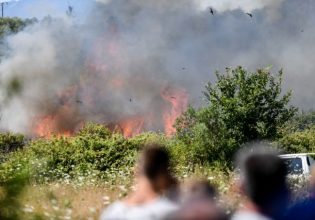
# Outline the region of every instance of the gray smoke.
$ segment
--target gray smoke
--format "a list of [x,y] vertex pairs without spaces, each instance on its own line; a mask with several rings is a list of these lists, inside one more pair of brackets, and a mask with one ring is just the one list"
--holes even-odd
[[[0,64],[1,129],[31,134],[31,130],[37,118],[49,115],[58,115],[56,128],[63,130],[74,130],[85,121],[94,121],[109,124],[131,117],[147,115],[145,130],[163,130],[162,112],[171,107],[161,96],[164,92],[175,99],[180,96],[174,90],[186,89],[189,98],[189,102],[194,105],[202,104],[201,92],[205,83],[215,79],[214,74],[215,70],[222,70],[226,67],[241,65],[251,70],[273,65],[273,72],[283,68],[285,72],[285,90],[292,89],[294,94],[293,103],[304,109],[313,108],[313,95],[315,91],[313,82],[315,67],[312,60],[315,49],[313,41],[315,35],[314,16],[315,3],[311,0],[281,0],[277,1],[249,0],[172,0],[97,0],[86,22],[76,23],[72,18],[47,19],[26,29],[22,32],[7,38],[7,43],[10,49]],[[209,6],[216,10],[213,17],[209,12]],[[252,12],[253,18],[248,17],[245,12]]]

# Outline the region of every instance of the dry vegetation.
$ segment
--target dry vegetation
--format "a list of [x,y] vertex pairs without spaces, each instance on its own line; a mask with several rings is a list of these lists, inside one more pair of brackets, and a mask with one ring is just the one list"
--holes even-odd
[[[103,183],[94,183],[80,184],[73,182],[66,183],[62,182],[46,184],[33,185],[27,186],[23,194],[19,199],[22,205],[21,209],[23,217],[23,219],[34,219],[34,216],[40,216],[46,219],[98,219],[100,213],[107,205],[116,200],[124,198],[129,191],[132,190],[131,180],[126,182],[126,178],[121,179],[119,178],[116,183],[107,184]],[[219,193],[217,198],[218,202],[229,209],[225,210],[229,213],[238,206],[241,201],[241,199],[236,189],[234,175],[231,173],[222,171],[215,168],[210,169],[200,166],[194,167],[193,171],[187,167],[179,169],[182,171],[177,175],[183,184],[193,179],[207,179],[216,186],[217,186]]]

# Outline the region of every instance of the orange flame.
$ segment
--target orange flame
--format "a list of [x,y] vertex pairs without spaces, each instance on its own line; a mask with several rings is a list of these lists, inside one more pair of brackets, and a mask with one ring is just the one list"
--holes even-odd
[[[126,76],[130,74],[124,74],[124,60],[127,59],[124,55],[124,48],[119,43],[119,37],[117,28],[114,21],[112,27],[113,36],[103,36],[98,39],[92,49],[90,57],[86,61],[87,72],[80,76],[80,80],[77,85],[70,86],[59,93],[55,94],[60,104],[53,105],[52,109],[43,108],[46,112],[40,115],[44,117],[35,118],[35,124],[33,127],[33,132],[36,136],[49,138],[54,135],[61,136],[67,136],[71,135],[87,120],[95,121],[106,124],[112,130],[119,130],[127,138],[134,136],[148,130],[156,130],[164,128],[165,133],[168,137],[172,135],[177,131],[174,127],[177,118],[187,109],[188,103],[188,95],[184,89],[167,87],[160,90],[160,97],[154,105],[154,109],[143,109],[133,112],[134,115],[130,116],[115,114],[115,112],[109,112],[108,116],[106,111],[98,110],[94,111],[98,101],[95,97],[101,94],[105,96],[115,92],[119,94],[127,94],[128,101],[133,102],[129,94],[130,87],[129,82],[134,80],[138,83],[130,85],[140,85],[140,83],[146,84],[146,78],[139,79]],[[85,118],[84,112],[91,112],[93,117]],[[150,85],[155,82],[149,81]]]
[[128,138],[139,134],[143,131],[144,123],[145,123],[145,119],[142,117],[134,117],[130,118],[121,122],[120,125],[120,127],[124,136],[124,137]]
[[72,134],[72,132],[68,131],[59,131],[58,127],[56,123],[56,117],[51,115],[52,116],[47,116],[40,119],[38,123],[37,122],[34,128],[34,132],[36,136],[46,138],[50,138],[54,135],[59,136],[57,137],[66,136],[71,136]]
[[32,127],[33,134],[38,137],[42,137],[49,138],[55,135],[56,136],[71,136],[75,131],[78,128],[82,126],[82,121],[77,117],[77,113],[76,112],[72,107],[70,104],[69,106],[67,101],[66,104],[67,105],[63,105],[51,112],[51,113],[41,117],[38,117],[34,118],[34,123]]
[[188,96],[185,90],[183,89],[173,89],[168,87],[163,90],[162,89],[161,95],[164,100],[171,104],[171,109],[169,109],[165,110],[163,114],[164,126],[165,133],[167,136],[171,136],[176,133],[176,130],[174,126],[175,123],[177,118],[187,109],[188,103]]

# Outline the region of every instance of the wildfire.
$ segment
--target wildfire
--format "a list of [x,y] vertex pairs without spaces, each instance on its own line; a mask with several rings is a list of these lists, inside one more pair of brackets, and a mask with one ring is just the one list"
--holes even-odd
[[160,131],[164,129],[165,134],[169,136],[173,135],[176,131],[174,127],[176,120],[186,109],[188,105],[188,97],[186,91],[181,88],[172,87],[168,81],[168,87],[159,86],[154,78],[145,76],[145,71],[140,71],[137,64],[135,70],[131,71],[129,67],[128,59],[125,55],[125,48],[120,42],[119,31],[113,22],[111,30],[113,34],[106,34],[97,39],[86,61],[86,71],[81,74],[79,81],[55,94],[57,102],[53,102],[52,105],[45,106],[40,113],[41,117],[35,118],[35,125],[33,125],[33,135],[48,138],[54,135],[61,136],[68,136],[72,134],[87,121],[92,121],[106,125],[111,131],[119,131],[127,138],[131,137],[146,131]]
[[142,117],[133,117],[121,122],[119,125],[121,129],[124,136],[124,137],[128,138],[136,135],[141,133],[143,130],[144,125],[145,121],[146,120]]
[[[132,137],[150,129],[158,129],[160,123],[163,122],[164,132],[167,136],[171,136],[177,131],[174,127],[177,118],[187,109],[188,103],[188,95],[184,89],[178,88],[166,87],[161,90],[160,95],[163,101],[160,105],[161,111],[161,117],[151,112],[131,116],[127,116],[122,119],[115,121],[109,124],[105,121],[101,122],[107,125],[111,130],[120,132],[127,138]],[[82,126],[85,121],[78,116],[77,106],[70,102],[72,94],[75,97],[75,93],[72,93],[66,90],[65,95],[59,97],[63,102],[61,106],[52,113],[51,113],[46,116],[35,119],[35,124],[33,127],[34,136],[50,138],[54,135],[59,136],[71,136],[78,128]],[[78,105],[83,103],[75,103]]]
[[78,116],[76,110],[70,105],[66,101],[66,104],[61,105],[61,106],[45,116],[41,117],[34,118],[33,129],[33,135],[38,137],[42,137],[49,138],[53,136],[70,136],[77,130],[82,126],[82,122]]
[[57,126],[56,121],[57,123],[56,117],[51,115],[52,116],[48,116],[44,117],[37,122],[34,128],[34,132],[36,136],[40,137],[49,138],[53,136],[53,135],[60,136],[71,136],[73,132],[69,131],[60,131]]
[[173,135],[176,131],[175,127],[174,126],[175,123],[177,118],[187,109],[188,103],[188,96],[185,90],[183,89],[178,89],[168,88],[170,87],[166,88],[161,91],[161,95],[164,100],[171,104],[171,107],[165,110],[163,114],[164,126],[165,133],[168,137],[169,136]]

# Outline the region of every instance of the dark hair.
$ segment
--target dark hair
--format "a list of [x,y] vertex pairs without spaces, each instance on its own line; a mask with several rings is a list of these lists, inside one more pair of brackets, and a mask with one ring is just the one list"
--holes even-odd
[[159,192],[166,190],[171,187],[177,185],[176,179],[172,176],[171,169],[171,163],[169,154],[167,150],[163,146],[156,144],[150,144],[144,146],[144,150],[142,151],[141,160],[141,168],[143,175],[147,177],[156,191]]
[[288,188],[286,183],[286,179],[287,169],[285,164],[282,159],[277,156],[269,153],[265,153],[263,154],[253,154],[249,156],[244,162],[244,183],[245,191],[247,195],[261,210],[265,214],[276,218],[278,214],[284,210],[287,204],[288,196]]
[[216,195],[216,191],[215,187],[210,184],[207,180],[196,180],[198,181],[191,182],[187,187],[188,195],[189,199],[208,199],[212,200]]

